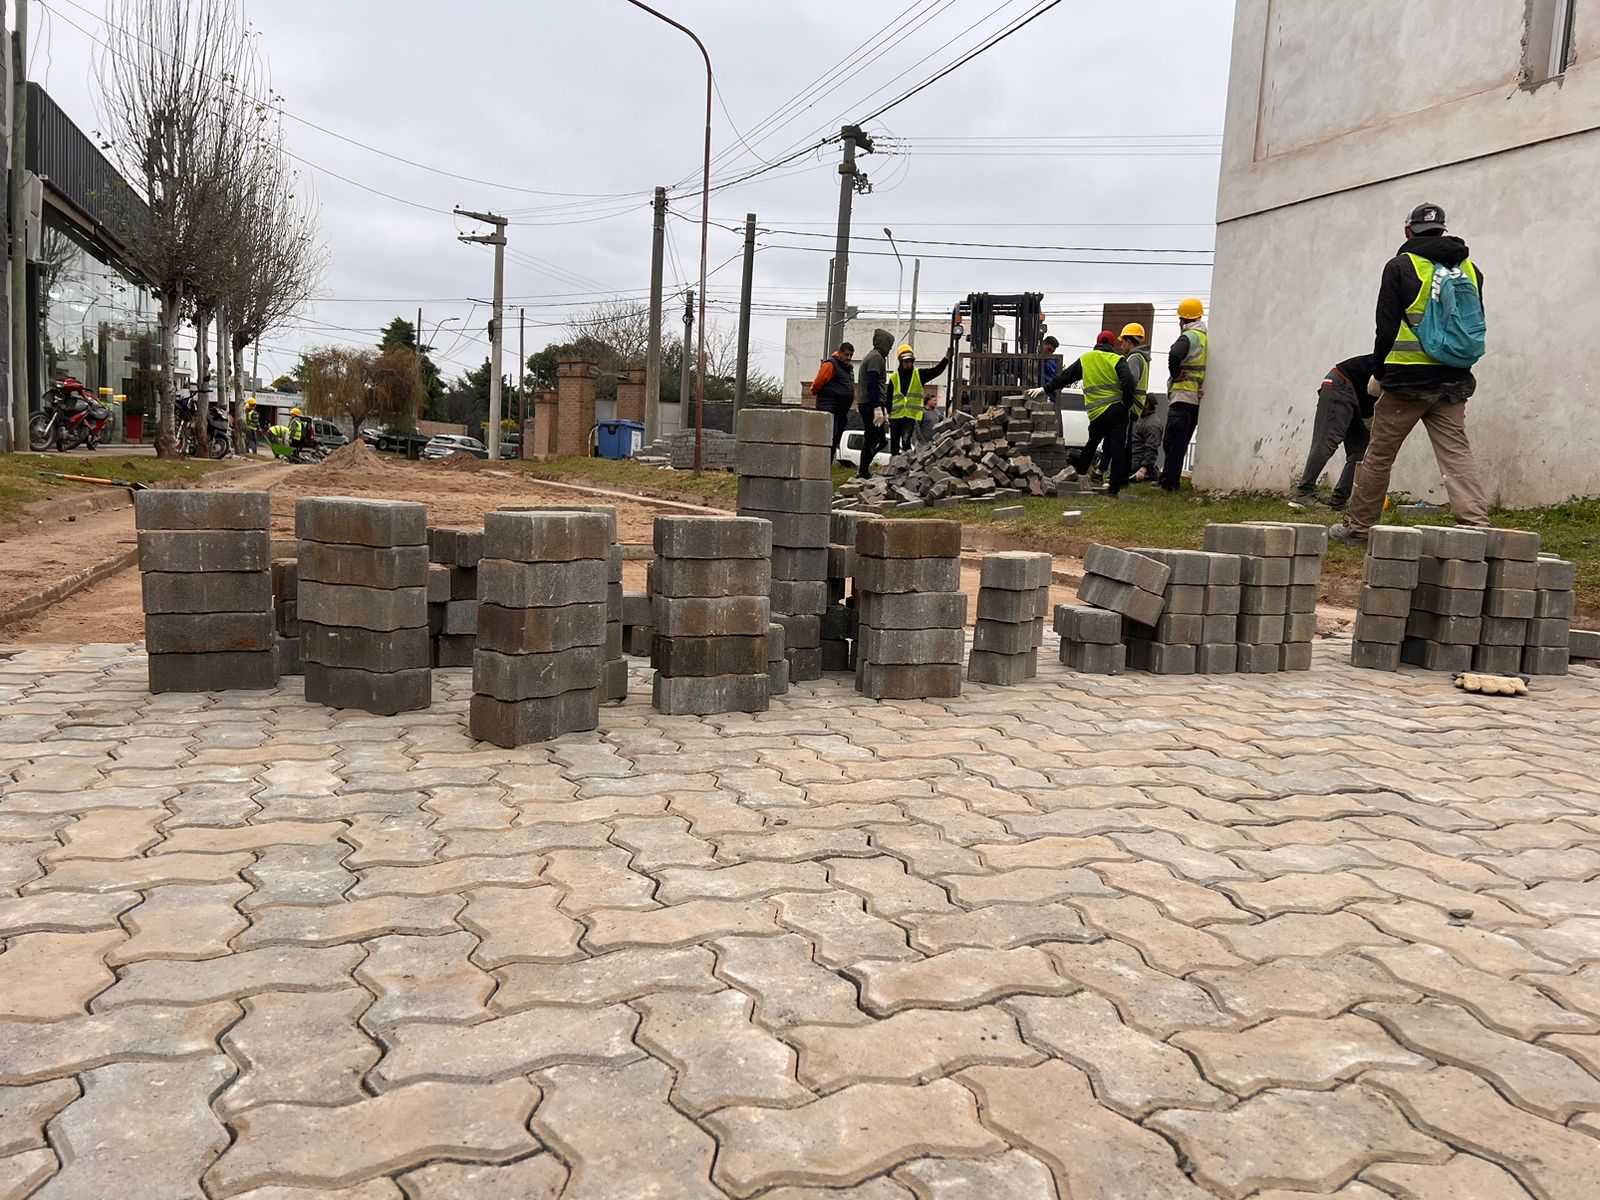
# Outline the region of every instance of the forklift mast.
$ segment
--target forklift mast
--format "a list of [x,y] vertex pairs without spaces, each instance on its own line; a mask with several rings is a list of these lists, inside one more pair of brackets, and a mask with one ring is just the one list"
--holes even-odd
[[[1049,356],[1042,353],[1041,342],[1047,330],[1042,307],[1043,293],[999,294],[975,293],[956,305],[952,313],[950,353],[951,362],[950,411],[979,412],[1039,383],[1041,363]],[[1009,318],[1015,330],[1015,346],[992,344],[996,321]],[[968,347],[960,348],[964,336]]]

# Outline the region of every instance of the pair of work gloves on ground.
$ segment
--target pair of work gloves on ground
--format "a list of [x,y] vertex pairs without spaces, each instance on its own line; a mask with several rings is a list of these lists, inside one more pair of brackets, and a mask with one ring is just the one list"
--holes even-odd
[[1455,687],[1469,692],[1493,695],[1506,695],[1525,696],[1530,693],[1525,681],[1519,677],[1465,672],[1455,676]]

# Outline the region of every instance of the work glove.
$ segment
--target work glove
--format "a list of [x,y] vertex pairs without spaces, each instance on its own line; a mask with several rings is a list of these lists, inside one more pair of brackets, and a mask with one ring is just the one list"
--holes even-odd
[[1474,693],[1525,696],[1529,694],[1529,688],[1520,677],[1473,673],[1462,673],[1455,677],[1455,686],[1463,690]]
[[874,410],[873,417],[873,423],[875,427],[881,428],[887,425],[888,421],[887,411],[881,407]]
[[1043,387],[1035,387],[1026,391],[1025,398],[1031,400],[1037,400],[1045,397],[1047,393]]
[[1383,389],[1382,383],[1375,375],[1370,378],[1366,389],[1369,396],[1376,398],[1381,396]]

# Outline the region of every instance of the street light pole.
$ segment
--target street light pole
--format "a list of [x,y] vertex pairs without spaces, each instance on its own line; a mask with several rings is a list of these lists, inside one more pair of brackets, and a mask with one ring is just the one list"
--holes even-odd
[[506,217],[491,213],[479,213],[457,207],[454,213],[491,225],[496,231],[491,235],[458,235],[458,241],[491,245],[494,250],[494,285],[491,324],[491,360],[489,418],[487,434],[488,458],[492,461],[500,459],[500,425],[502,410],[501,354],[503,337],[503,314],[504,252],[507,241],[506,228],[509,222]]
[[897,291],[896,328],[902,332],[898,344],[904,344],[909,340],[900,324],[902,311],[904,272],[904,265],[891,231],[888,227],[884,227],[883,231],[888,239],[897,261],[899,272]]
[[712,134],[713,75],[709,54],[701,40],[690,29],[639,0],[627,0],[631,4],[679,30],[691,39],[702,54],[706,70],[706,86],[701,218],[696,400],[694,469],[697,473],[702,468],[703,409],[705,378],[705,300],[707,269],[709,214],[709,186]]

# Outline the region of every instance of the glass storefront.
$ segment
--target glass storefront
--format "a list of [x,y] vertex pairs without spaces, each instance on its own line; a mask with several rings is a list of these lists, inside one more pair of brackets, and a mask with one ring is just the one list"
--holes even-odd
[[36,366],[34,377],[45,390],[69,374],[92,389],[109,388],[114,395],[126,397],[121,407],[113,406],[117,428],[114,440],[148,438],[155,425],[157,376],[160,364],[160,334],[154,299],[136,280],[103,259],[54,210],[46,206],[39,261],[30,270],[30,289],[36,288],[37,333],[31,340]]

